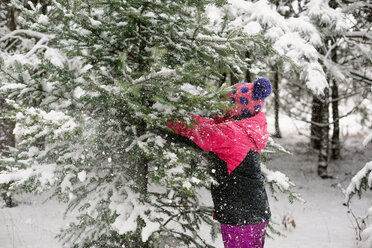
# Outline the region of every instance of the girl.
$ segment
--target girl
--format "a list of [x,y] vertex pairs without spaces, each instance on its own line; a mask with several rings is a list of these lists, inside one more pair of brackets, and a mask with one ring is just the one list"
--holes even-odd
[[264,179],[260,169],[261,151],[265,146],[269,136],[265,114],[261,110],[264,104],[264,100],[271,92],[271,83],[266,79],[261,78],[253,83],[240,83],[233,86],[233,91],[228,95],[233,103],[233,107],[226,111],[225,118],[217,117],[210,119],[194,116],[196,124],[189,128],[180,121],[170,121],[166,124],[178,134],[187,137],[197,144],[202,150],[214,152],[214,166],[211,172],[218,182],[218,186],[212,185],[211,191],[214,204],[214,218],[220,222],[223,241],[226,248],[262,248],[264,244],[266,229],[271,215],[264,185]]

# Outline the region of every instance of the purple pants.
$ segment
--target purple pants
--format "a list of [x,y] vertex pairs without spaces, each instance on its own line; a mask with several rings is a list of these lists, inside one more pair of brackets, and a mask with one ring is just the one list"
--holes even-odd
[[263,248],[265,239],[266,230],[269,220],[262,223],[250,225],[238,226],[227,225],[221,223],[221,231],[224,244],[225,248]]

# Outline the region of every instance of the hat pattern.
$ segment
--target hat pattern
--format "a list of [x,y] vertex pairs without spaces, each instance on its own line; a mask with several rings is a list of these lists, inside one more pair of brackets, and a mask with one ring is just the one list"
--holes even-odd
[[271,85],[270,81],[264,78],[260,78],[253,83],[240,83],[233,85],[233,91],[227,95],[230,99],[233,105],[233,107],[228,110],[226,113],[233,117],[242,115],[247,116],[253,116],[260,112],[264,105],[264,99],[270,95],[271,91]]

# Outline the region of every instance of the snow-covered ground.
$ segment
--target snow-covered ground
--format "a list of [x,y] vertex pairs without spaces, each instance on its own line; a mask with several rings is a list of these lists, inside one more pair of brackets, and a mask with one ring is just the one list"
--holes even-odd
[[[371,144],[364,149],[361,144],[363,138],[359,136],[349,137],[343,144],[341,159],[330,163],[329,172],[336,178],[323,180],[316,175],[316,169],[317,153],[309,148],[307,138],[297,135],[293,126],[289,127],[291,122],[284,120],[282,127],[284,138],[276,140],[294,154],[292,155],[275,155],[270,161],[266,162],[267,167],[287,174],[297,186],[295,190],[300,193],[306,202],[290,204],[286,199],[279,195],[280,202],[270,198],[270,202],[274,220],[279,223],[277,227],[285,233],[287,237],[277,237],[273,240],[267,239],[265,248],[352,248],[356,247],[355,233],[351,216],[347,213],[347,209],[343,204],[344,198],[341,188],[345,188],[354,174],[372,159],[372,153]],[[62,248],[61,244],[53,238],[69,220],[63,219],[64,205],[54,200],[43,203],[47,196],[45,195],[35,197],[30,195],[23,195],[16,198],[20,206],[13,208],[0,208],[0,248]],[[353,204],[357,214],[365,215],[368,207],[372,205],[372,194],[364,194],[362,200],[353,199]],[[282,222],[284,217],[294,221],[296,228],[289,224],[290,230],[286,230]],[[222,248],[222,240],[215,245]],[[273,121],[269,119],[269,127]]]
[[[280,225],[281,229],[285,229],[282,221],[284,217],[288,217],[294,220],[296,227],[287,232],[285,238],[280,237],[273,240],[268,239],[265,247],[270,248],[278,247],[303,248],[351,248],[356,247],[355,232],[351,215],[347,213],[347,208],[343,205],[344,199],[341,188],[346,188],[352,176],[364,166],[366,162],[372,160],[372,154],[371,150],[363,149],[360,144],[360,139],[351,138],[344,146],[341,159],[330,163],[329,172],[336,178],[324,180],[316,176],[316,170],[317,154],[309,149],[307,140],[295,139],[288,137],[278,141],[283,144],[294,154],[276,157],[271,161],[267,163],[268,168],[277,169],[287,174],[297,186],[296,191],[300,193],[306,202],[291,204],[284,200],[277,202],[271,198],[271,206],[274,218]],[[372,194],[364,194],[364,196],[360,201],[356,196],[352,203],[355,208],[356,214],[365,215],[367,214],[368,207],[372,205]]]
[[[354,117],[341,119],[340,128],[343,135],[342,144],[341,159],[330,162],[329,169],[330,175],[334,176],[334,179],[321,179],[316,175],[317,169],[316,165],[318,156],[317,151],[310,149],[308,138],[296,134],[298,129],[303,132],[307,126],[302,122],[294,122],[287,117],[282,117],[280,122],[283,139],[274,139],[294,155],[276,155],[266,163],[267,167],[285,173],[296,185],[295,191],[300,193],[305,202],[292,204],[280,197],[280,201],[270,200],[274,220],[280,224],[281,230],[286,230],[282,224],[284,216],[294,221],[297,227],[287,229],[286,236],[273,239],[267,239],[265,247],[270,248],[282,247],[287,248],[351,248],[356,247],[354,221],[344,205],[344,196],[341,190],[346,188],[352,178],[367,162],[372,160],[372,143],[366,147],[362,147],[363,135],[369,133],[361,129]],[[355,213],[365,217],[368,209],[372,204],[372,193],[365,193],[360,201],[356,195],[352,202]],[[273,119],[268,117],[269,131],[273,134]]]
[[18,207],[12,208],[0,208],[0,248],[59,248],[63,246],[54,238],[58,233],[60,228],[67,224],[67,220],[63,219],[64,208],[65,206],[55,200],[48,201],[43,204],[43,201],[47,198],[44,196],[34,197],[30,195],[17,196]]

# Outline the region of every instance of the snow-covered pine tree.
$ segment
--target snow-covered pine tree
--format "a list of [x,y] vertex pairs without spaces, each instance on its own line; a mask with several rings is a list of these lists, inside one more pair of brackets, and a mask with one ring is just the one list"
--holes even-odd
[[[345,201],[350,213],[352,211],[351,202],[353,196],[357,194],[361,199],[363,191],[372,190],[372,161],[369,161],[352,179],[350,183],[344,192],[346,197]],[[372,246],[372,225],[371,221],[372,211],[372,205],[367,211],[366,217],[361,217],[353,216],[355,221],[356,237],[358,241],[358,247],[363,248],[368,248]],[[363,146],[366,147],[372,140],[372,132],[363,140]]]
[[[19,141],[17,147],[1,158],[1,162],[9,172],[0,174],[0,183],[12,183],[11,190],[15,192],[42,192],[49,189],[54,190],[54,196],[68,203],[67,212],[77,209],[79,213],[75,222],[70,224],[60,236],[67,246],[90,247],[151,247],[161,235],[174,237],[188,246],[206,247],[213,243],[207,230],[214,231],[210,207],[201,203],[198,188],[208,188],[213,179],[208,175],[205,158],[192,148],[171,141],[159,131],[167,119],[180,118],[189,119],[187,113],[207,115],[212,112],[216,113],[227,104],[217,99],[227,91],[226,87],[218,88],[206,84],[223,79],[222,73],[238,73],[248,65],[242,58],[241,51],[254,48],[263,55],[257,53],[257,57],[268,56],[275,52],[270,47],[270,43],[260,36],[250,36],[236,29],[220,34],[209,28],[204,9],[210,1],[86,1],[51,1],[48,6],[28,2],[26,7],[22,1],[12,1],[12,5],[20,12],[18,20],[19,29],[1,37],[1,92],[14,110],[11,119],[17,123],[15,133]],[[267,180],[284,191],[290,189],[290,183],[283,185],[272,176]],[[9,39],[17,49],[11,52],[6,49],[9,45]],[[214,2],[218,6],[225,2]]]

